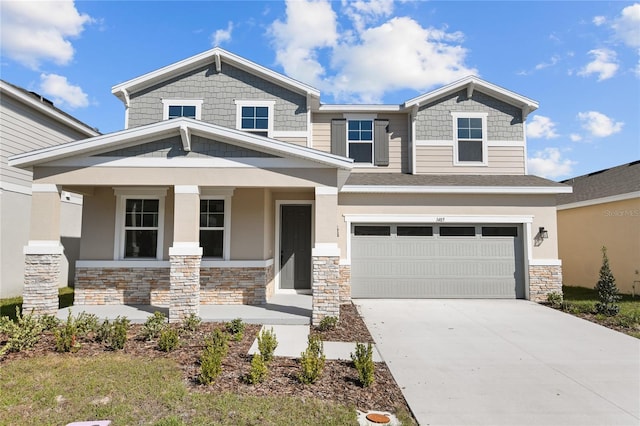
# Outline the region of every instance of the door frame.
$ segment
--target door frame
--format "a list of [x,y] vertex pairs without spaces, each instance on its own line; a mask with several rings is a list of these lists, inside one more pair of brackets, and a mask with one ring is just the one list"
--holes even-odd
[[[311,207],[311,250],[315,243],[315,200],[275,200],[275,233],[274,238],[275,242],[274,261],[274,267],[275,293],[280,294],[311,294],[311,289],[307,290],[283,289],[280,288],[280,258],[281,222],[281,212],[282,206],[289,205],[300,205],[305,206],[307,205]],[[313,265],[311,265],[310,276],[311,287],[313,284],[312,276],[313,272]]]

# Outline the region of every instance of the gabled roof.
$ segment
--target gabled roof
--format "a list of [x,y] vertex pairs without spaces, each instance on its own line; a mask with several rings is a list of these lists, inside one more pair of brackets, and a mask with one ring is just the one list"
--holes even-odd
[[573,193],[558,196],[558,205],[564,205],[602,199],[603,202],[612,197],[623,198],[622,196],[629,195],[629,198],[636,198],[640,197],[640,159],[633,162],[579,176],[562,181],[561,183],[573,186]]
[[538,102],[493,84],[474,76],[468,76],[459,80],[432,91],[409,100],[404,103],[404,108],[410,108],[416,106],[420,106],[464,89],[468,90],[466,95],[470,98],[474,90],[478,90],[484,93],[509,104],[522,108],[525,113],[524,116],[538,108]]
[[397,173],[390,174],[384,173],[352,173],[341,190],[346,193],[411,193],[480,194],[551,194],[566,193],[572,191],[569,186],[532,175],[413,175]]
[[92,155],[149,142],[163,138],[179,135],[186,151],[190,150],[190,143],[191,135],[196,135],[254,150],[287,157],[295,157],[329,166],[347,170],[351,170],[353,160],[313,149],[275,140],[238,130],[211,124],[188,118],[177,118],[82,140],[45,148],[9,157],[9,165],[24,168],[65,158],[83,155]]
[[4,96],[9,96],[51,118],[66,126],[75,130],[87,136],[95,136],[100,134],[96,129],[91,127],[74,117],[54,106],[53,102],[34,92],[30,92],[25,89],[0,79],[0,93]]
[[217,70],[220,71],[221,61],[226,63],[296,92],[301,94],[319,99],[320,93],[317,89],[289,77],[283,75],[218,47],[209,50],[164,67],[146,74],[116,85],[112,87],[112,93],[124,102],[128,104],[128,96],[135,92],[175,77],[208,64],[215,64]]

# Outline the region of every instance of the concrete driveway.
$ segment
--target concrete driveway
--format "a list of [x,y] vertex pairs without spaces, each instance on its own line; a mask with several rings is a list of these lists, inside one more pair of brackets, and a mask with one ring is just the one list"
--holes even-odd
[[640,340],[531,302],[519,300],[370,300],[355,300],[383,358],[386,362],[421,425],[580,425],[640,425]]

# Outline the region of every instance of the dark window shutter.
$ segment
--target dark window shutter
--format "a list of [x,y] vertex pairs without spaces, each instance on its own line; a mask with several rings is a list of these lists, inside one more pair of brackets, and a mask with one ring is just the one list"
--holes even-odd
[[331,122],[331,153],[334,154],[346,157],[347,156],[346,135],[346,119],[333,119]]
[[388,126],[389,122],[388,120],[376,119],[374,123],[374,162],[376,166],[389,166],[389,143]]

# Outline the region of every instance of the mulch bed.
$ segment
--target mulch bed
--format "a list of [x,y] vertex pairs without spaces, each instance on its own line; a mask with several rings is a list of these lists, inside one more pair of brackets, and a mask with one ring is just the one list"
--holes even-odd
[[[277,357],[269,363],[269,375],[263,383],[255,385],[246,384],[242,378],[249,372],[251,359],[247,353],[260,329],[261,325],[247,324],[242,341],[230,340],[228,353],[223,363],[221,375],[210,385],[202,385],[197,382],[199,371],[199,358],[204,347],[205,338],[211,334],[215,328],[223,328],[223,323],[202,323],[196,332],[181,334],[180,347],[172,352],[166,353],[157,349],[157,342],[140,339],[142,325],[134,324],[130,326],[127,343],[122,353],[149,359],[166,358],[174,360],[183,373],[184,381],[194,391],[211,393],[230,392],[241,395],[313,397],[344,404],[351,404],[361,411],[376,410],[396,412],[402,410],[411,413],[397,384],[384,363],[376,363],[375,382],[370,388],[362,388],[357,381],[357,372],[352,362],[328,360],[320,378],[316,383],[309,385],[301,384],[297,378],[300,367],[297,359]],[[316,330],[312,331],[326,341],[372,342],[372,338],[354,306],[350,304],[342,306],[340,322],[334,330],[320,332]],[[45,332],[34,348],[25,352],[9,353],[0,360],[0,365],[15,360],[55,353],[55,340],[52,332]],[[63,356],[89,357],[108,351],[102,344],[87,340],[81,341],[82,345],[78,352]],[[4,336],[0,335],[0,345],[5,343]]]

